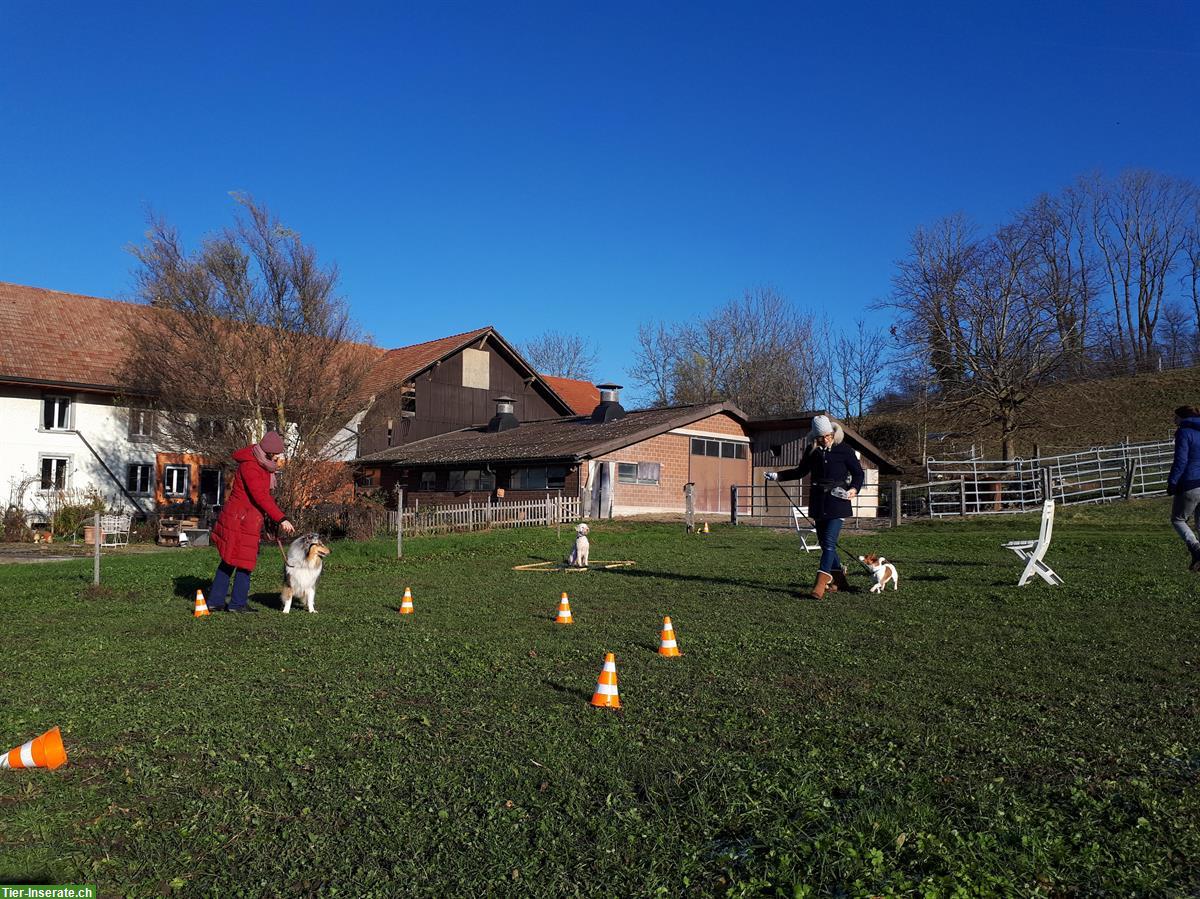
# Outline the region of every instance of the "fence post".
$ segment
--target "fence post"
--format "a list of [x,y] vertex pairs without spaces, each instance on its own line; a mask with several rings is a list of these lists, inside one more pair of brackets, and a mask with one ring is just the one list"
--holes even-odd
[[550,494],[547,492],[545,499],[545,518],[547,527],[550,525],[552,512],[552,500]]
[[959,478],[959,494],[960,516],[966,516],[967,512],[965,478]]
[[902,492],[900,479],[892,481],[892,497],[891,520],[892,526],[899,526],[901,522],[901,498]]
[[397,543],[396,547],[397,553],[397,559],[402,559],[403,527],[404,490],[398,486],[396,489],[397,499]]
[[730,493],[731,505],[730,516],[731,524],[736,525],[738,524],[738,512],[737,503],[738,497],[737,493],[738,489],[737,485],[730,485]]
[[1131,459],[1126,462],[1122,496],[1126,500],[1132,499],[1133,483],[1137,467],[1137,463]]
[[467,506],[468,532],[473,532],[475,520],[475,512],[473,500],[473,496],[469,496]]
[[686,532],[690,534],[694,531],[694,482],[689,482],[684,485],[685,503],[685,522]]
[[97,510],[94,516],[93,540],[94,544],[94,563],[93,582],[94,586],[99,586],[100,582],[100,547],[102,540],[100,514]]

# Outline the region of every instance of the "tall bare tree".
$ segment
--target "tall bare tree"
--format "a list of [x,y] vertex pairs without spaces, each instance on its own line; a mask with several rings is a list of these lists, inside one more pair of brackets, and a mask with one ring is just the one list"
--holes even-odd
[[151,218],[145,244],[130,249],[140,264],[136,271],[139,298],[150,306],[150,317],[131,330],[125,378],[132,396],[148,398],[155,406],[160,436],[174,448],[221,459],[274,428],[290,443],[281,494],[285,502],[300,503],[319,473],[331,470],[321,463],[341,457],[354,437],[344,427],[363,403],[362,385],[375,356],[352,322],[345,302],[337,295],[337,267],[320,265],[315,251],[252,197],[236,196],[240,208],[233,225],[206,237],[194,252],[187,252],[176,229],[157,216]]
[[589,381],[593,380],[598,359],[598,349],[595,341],[586,339],[578,335],[550,330],[520,345],[520,351],[535,369],[542,374]]
[[864,320],[858,319],[852,332],[840,331],[832,339],[827,367],[829,402],[825,404],[856,427],[860,426],[871,404],[885,384],[890,366],[888,335],[884,332],[869,328]]
[[809,398],[807,386],[814,381],[817,347],[812,316],[804,315],[773,289],[763,288],[746,292],[709,315],[690,322],[641,326],[631,378],[653,396],[656,402],[687,403],[731,401],[750,414],[768,414],[804,409]]
[[901,261],[890,304],[900,312],[902,334],[934,374],[940,403],[969,421],[994,423],[999,429],[1004,459],[1014,458],[1016,434],[1026,423],[1026,412],[1037,391],[1062,365],[1066,350],[1060,333],[1059,308],[1043,294],[1042,232],[1023,218],[981,239],[961,216],[954,216],[929,229],[917,229],[909,256]]
[[1126,368],[1136,370],[1154,366],[1157,350],[1155,333],[1167,288],[1184,247],[1190,225],[1195,216],[1197,187],[1191,182],[1150,171],[1126,171],[1110,182],[1096,176],[1081,183],[1089,199],[1092,235],[1105,271],[1112,302],[1111,325]]

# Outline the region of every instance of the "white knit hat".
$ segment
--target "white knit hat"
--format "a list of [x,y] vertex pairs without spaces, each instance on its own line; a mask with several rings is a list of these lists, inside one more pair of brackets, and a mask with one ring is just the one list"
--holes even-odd
[[834,426],[830,419],[825,415],[817,415],[812,418],[810,433],[812,437],[819,437],[834,433]]

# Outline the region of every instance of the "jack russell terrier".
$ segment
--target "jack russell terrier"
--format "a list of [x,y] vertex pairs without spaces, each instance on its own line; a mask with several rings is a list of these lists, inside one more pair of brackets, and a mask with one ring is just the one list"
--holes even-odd
[[881,556],[872,555],[859,556],[859,560],[870,570],[875,579],[875,583],[870,589],[870,593],[882,593],[889,580],[893,583],[893,590],[898,590],[898,573],[896,567]]

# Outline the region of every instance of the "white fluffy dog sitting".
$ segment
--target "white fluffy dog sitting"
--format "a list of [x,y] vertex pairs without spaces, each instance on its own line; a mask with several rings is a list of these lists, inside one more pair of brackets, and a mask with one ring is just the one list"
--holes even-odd
[[284,570],[284,585],[281,592],[282,610],[284,614],[289,613],[294,596],[302,598],[309,613],[316,613],[315,604],[315,594],[317,583],[322,572],[323,560],[330,552],[317,533],[309,533],[292,540],[287,553]]
[[574,546],[566,563],[571,567],[587,568],[590,546],[588,538],[589,526],[585,523],[580,523],[575,528],[576,536]]

